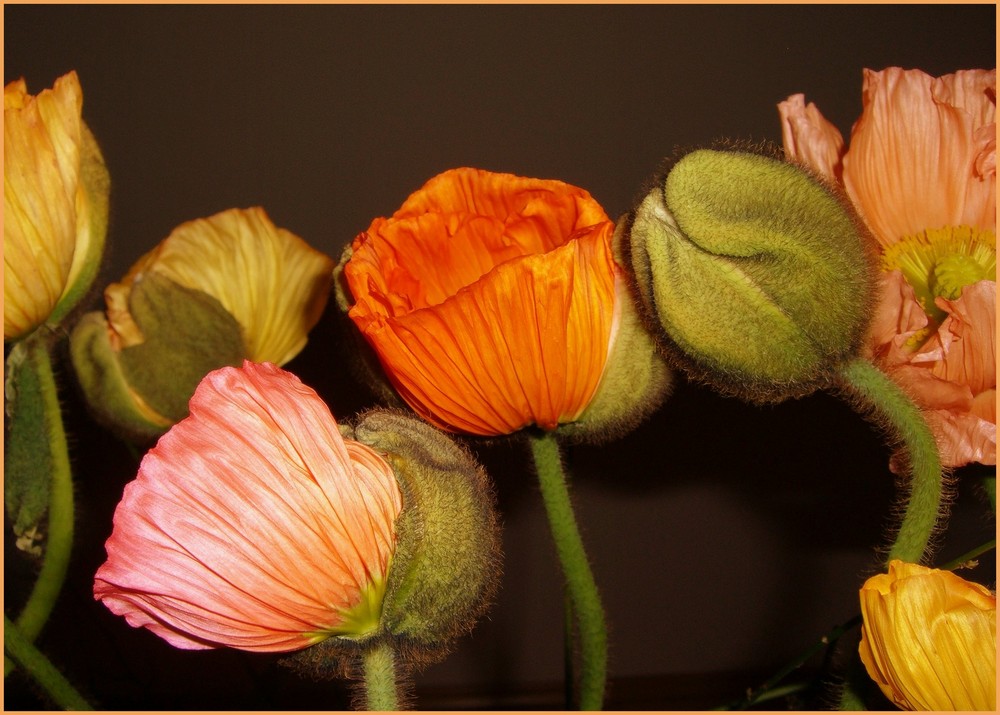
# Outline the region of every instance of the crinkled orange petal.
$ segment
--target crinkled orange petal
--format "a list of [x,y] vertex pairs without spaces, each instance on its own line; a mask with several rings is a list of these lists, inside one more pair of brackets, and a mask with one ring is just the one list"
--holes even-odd
[[800,93],[788,97],[788,99],[778,104],[779,114],[781,121],[784,152],[787,159],[801,163],[828,180],[837,183],[841,181],[843,156],[845,152],[844,140],[839,130],[824,117],[814,103],[805,103],[804,95]]
[[922,72],[895,67],[879,72],[864,70],[862,114],[853,127],[849,150],[844,159],[843,177],[846,190],[879,241],[885,246],[929,228],[964,225],[995,230],[995,142],[989,145],[995,113],[995,70],[970,70],[936,79]]
[[[572,421],[587,407],[604,371],[614,315],[615,267],[611,252],[612,223],[605,222],[579,233],[557,249],[504,261],[470,285],[437,303],[423,302],[410,311],[384,312],[385,298],[376,268],[362,261],[349,266],[348,276],[357,304],[349,313],[377,352],[391,380],[413,409],[440,428],[483,435],[507,434],[532,423],[551,430],[561,422]],[[364,256],[364,239],[356,245],[355,257]],[[440,251],[445,265],[450,262],[446,243]]]
[[145,627],[179,648],[199,649],[223,646],[256,651],[290,651],[310,645],[343,620],[342,612],[358,603],[366,586],[385,576],[395,545],[394,522],[401,509],[401,496],[390,466],[369,448],[343,439],[324,401],[292,375],[270,364],[215,370],[201,382],[191,402],[190,416],[175,425],[144,458],[136,480],[129,484],[115,513],[113,533],[107,543],[108,560],[95,575],[94,596],[135,627]]
[[413,193],[393,215],[393,220],[430,213],[451,214],[470,214],[495,218],[503,225],[505,234],[523,243],[531,239],[538,242],[533,252],[548,250],[562,243],[568,235],[578,230],[609,220],[604,211],[586,190],[555,180],[531,178],[470,168],[460,168],[447,171],[431,179],[419,190]]

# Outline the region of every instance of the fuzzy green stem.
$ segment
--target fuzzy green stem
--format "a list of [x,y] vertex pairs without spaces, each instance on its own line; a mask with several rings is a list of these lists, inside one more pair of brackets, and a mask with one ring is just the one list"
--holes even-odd
[[380,643],[367,650],[363,657],[363,673],[366,703],[366,709],[370,711],[399,711],[395,664],[395,655],[390,644],[386,643]]
[[[47,519],[48,535],[43,564],[35,585],[16,623],[23,637],[30,642],[38,636],[48,619],[60,592],[68,569],[73,540],[74,518],[74,497],[67,443],[49,347],[43,339],[30,338],[26,357],[30,364],[26,369],[35,369],[44,403],[45,424],[53,469]],[[5,677],[15,666],[5,657]]]
[[886,561],[895,559],[919,564],[924,558],[931,537],[943,512],[943,483],[941,463],[934,437],[920,410],[899,386],[866,359],[855,359],[839,368],[845,388],[857,398],[864,409],[872,411],[891,434],[899,439],[906,451],[910,468],[910,487],[902,520]]
[[36,681],[45,691],[56,705],[63,710],[93,710],[89,704],[44,654],[39,651],[25,636],[21,630],[5,615],[4,620],[4,643],[5,653]]
[[542,435],[528,434],[550,527],[577,622],[581,656],[580,689],[580,710],[601,710],[603,702],[606,676],[607,640],[603,609],[574,515],[557,443],[554,434],[546,433]]

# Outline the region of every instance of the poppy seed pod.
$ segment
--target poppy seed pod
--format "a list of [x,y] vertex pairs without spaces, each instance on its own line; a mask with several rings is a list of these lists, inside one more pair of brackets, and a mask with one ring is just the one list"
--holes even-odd
[[772,402],[808,393],[827,383],[832,367],[857,353],[868,324],[876,272],[868,233],[841,195],[799,166],[745,151],[698,150],[682,156],[635,210],[628,228],[628,249],[638,291],[652,322],[660,327],[663,346],[690,375],[722,391],[756,402]]

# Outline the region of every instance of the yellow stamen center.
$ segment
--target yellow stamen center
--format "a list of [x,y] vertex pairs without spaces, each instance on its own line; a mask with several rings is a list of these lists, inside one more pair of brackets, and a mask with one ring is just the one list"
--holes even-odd
[[915,293],[918,300],[930,319],[938,324],[945,319],[946,313],[935,304],[935,298],[940,297],[950,300],[959,298],[963,288],[981,280],[996,280],[996,239],[994,231],[972,229],[968,225],[926,230],[918,234],[906,237],[885,250],[882,260],[882,269],[888,271],[899,269]]

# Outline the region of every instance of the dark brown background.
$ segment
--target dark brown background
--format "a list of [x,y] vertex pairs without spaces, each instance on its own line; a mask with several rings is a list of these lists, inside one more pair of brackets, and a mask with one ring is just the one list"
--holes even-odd
[[[181,222],[235,206],[263,205],[274,221],[333,256],[375,216],[390,214],[409,193],[442,169],[466,165],[566,181],[589,189],[613,217],[629,209],[648,177],[675,147],[705,144],[720,138],[781,141],[775,103],[801,90],[846,134],[860,110],[861,69],[901,65],[940,74],[968,67],[995,67],[995,6],[753,7],[592,6],[400,7],[5,7],[5,83],[24,75],[34,93],[75,67],[85,90],[84,116],[101,142],[114,182],[109,260],[103,283],[113,279]],[[828,394],[759,410],[679,380],[673,398],[636,432],[604,448],[576,447],[568,453],[578,514],[607,610],[611,641],[609,706],[617,708],[709,708],[739,696],[856,611],[856,588],[874,566],[895,493],[886,450],[872,428]],[[184,653],[112,616],[89,595],[117,499],[137,467],[127,450],[84,418],[64,372],[77,485],[79,532],[72,573],[41,644],[88,696],[104,708],[215,708],[318,709],[344,707],[347,690],[342,684],[302,682],[267,657],[231,651]],[[525,449],[515,444],[474,445],[494,478],[505,525],[506,572],[495,608],[449,658],[416,678],[417,704],[424,708],[558,708],[562,661],[562,597],[558,571]],[[348,417],[373,399],[342,367],[333,323],[319,325],[305,351],[288,366],[327,398],[337,417]],[[953,526],[941,540],[942,560],[961,553],[994,534],[971,484],[980,470],[961,471]],[[7,548],[5,605],[14,612],[32,578],[30,567]],[[20,675],[6,682],[6,708],[34,708],[40,704]],[[977,577],[992,585],[996,568],[989,557]]]

